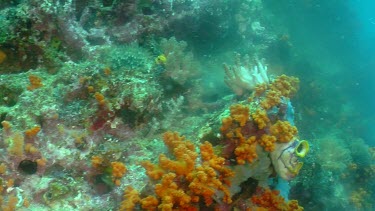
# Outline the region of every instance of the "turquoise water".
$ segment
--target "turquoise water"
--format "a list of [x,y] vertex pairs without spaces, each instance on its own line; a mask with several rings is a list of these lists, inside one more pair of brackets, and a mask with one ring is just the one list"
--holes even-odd
[[279,1],[271,0],[99,0],[95,1],[63,0],[2,0],[0,7],[0,210],[261,210],[375,210],[375,134],[374,129],[375,109],[375,2],[362,0],[340,1],[298,0]]

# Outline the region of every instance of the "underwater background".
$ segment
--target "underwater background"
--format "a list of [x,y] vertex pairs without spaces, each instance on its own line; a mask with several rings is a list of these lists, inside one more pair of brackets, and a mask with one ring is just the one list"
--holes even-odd
[[14,0],[0,0],[0,210],[62,210],[266,210],[375,210],[375,96],[375,3],[369,0],[331,1],[311,0]]

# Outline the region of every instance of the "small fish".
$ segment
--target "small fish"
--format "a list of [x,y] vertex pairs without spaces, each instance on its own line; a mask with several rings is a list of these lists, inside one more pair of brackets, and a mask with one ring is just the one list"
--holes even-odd
[[155,60],[156,63],[160,65],[165,65],[167,61],[167,57],[163,54],[162,54],[158,56]]

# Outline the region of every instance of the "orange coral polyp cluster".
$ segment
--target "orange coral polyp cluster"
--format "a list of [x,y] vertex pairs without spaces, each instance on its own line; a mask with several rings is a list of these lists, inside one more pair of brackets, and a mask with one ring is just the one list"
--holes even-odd
[[233,121],[232,117],[229,116],[222,119],[222,127],[221,125],[220,130],[223,134],[224,133],[229,130],[230,130],[231,126],[232,128]]
[[124,197],[124,199],[121,203],[119,210],[120,211],[124,211],[133,210],[138,202],[140,201],[140,199],[138,191],[133,188],[134,187],[129,186],[125,188],[123,199]]
[[93,167],[98,169],[99,168],[101,167],[104,160],[101,156],[92,156],[91,161],[91,163]]
[[285,97],[289,98],[293,96],[297,91],[299,87],[299,79],[295,77],[290,77],[285,75],[281,75],[276,78],[269,86],[269,90],[267,90],[264,99],[262,99],[260,103],[261,107],[267,110],[274,106],[278,105],[281,101],[281,97]]
[[195,146],[177,133],[172,132],[168,132],[163,135],[164,144],[168,146],[169,150],[173,154],[175,159],[171,159],[163,154],[159,156],[159,165],[153,164],[149,161],[141,162],[146,171],[147,175],[153,179],[160,180],[155,186],[155,192],[156,196],[148,196],[140,200],[141,207],[146,210],[173,210],[177,209],[184,210],[197,210],[198,203],[202,198],[207,206],[213,203],[214,194],[219,191],[224,192],[223,201],[227,203],[231,203],[230,193],[226,185],[229,184],[229,177],[235,175],[230,169],[224,166],[225,159],[214,154],[213,146],[208,142],[206,142],[200,146],[202,157],[202,163],[197,166],[197,158],[198,154],[195,150]]
[[29,75],[28,79],[29,78],[30,85],[26,88],[30,91],[35,90],[33,89],[37,89],[43,86],[42,80],[39,76],[33,75]]
[[127,170],[127,169],[123,163],[121,162],[111,162],[112,170],[112,176],[116,178],[120,178],[124,176]]
[[283,197],[279,195],[279,190],[261,189],[260,188],[257,190],[258,194],[251,197],[251,202],[258,208],[255,210],[263,210],[263,209],[271,211],[277,211],[281,210],[286,211],[303,211],[304,209],[300,206],[298,205],[298,201],[294,200],[290,200],[289,202],[286,202]]
[[[235,145],[233,152],[236,158],[238,164],[244,164],[246,161],[250,163],[257,159],[256,148],[258,144],[263,147],[265,151],[271,152],[275,150],[275,145],[276,141],[283,143],[291,141],[298,133],[297,128],[293,126],[287,121],[281,121],[279,120],[275,123],[268,117],[267,110],[281,103],[282,98],[290,98],[298,91],[299,79],[294,77],[289,77],[285,75],[280,75],[269,84],[258,84],[250,100],[257,99],[260,101],[249,104],[256,107],[250,114],[250,107],[245,105],[239,104],[232,105],[230,109],[230,116],[223,118],[220,130],[227,141],[232,142],[228,145]],[[257,130],[254,134],[249,134],[249,130]],[[251,128],[253,124],[257,128]],[[230,154],[225,157],[230,158]]]
[[163,176],[160,183],[155,185],[155,192],[157,196],[161,199],[161,204],[157,207],[162,210],[172,210],[175,204],[176,205],[180,207],[185,208],[190,206],[189,204],[191,200],[191,198],[182,188],[178,186],[176,182],[174,181],[177,176],[175,173],[168,173],[164,175]]
[[297,135],[298,131],[296,127],[291,125],[288,121],[282,121],[278,120],[277,122],[270,127],[270,133],[274,136],[276,137],[279,142],[285,143],[290,141]]
[[152,163],[149,161],[144,161],[140,164],[145,168],[147,176],[152,179],[157,180],[159,180],[165,173],[165,171],[158,165],[156,165]]
[[287,76],[283,74],[283,75],[278,76],[271,84],[270,87],[271,90],[278,90],[282,96],[290,98],[291,97],[296,93],[299,87],[299,79],[295,77],[289,76]]
[[261,107],[266,110],[270,109],[270,108],[279,104],[280,104],[281,100],[281,93],[279,91],[275,90],[269,90],[268,92],[267,90],[265,97],[260,103]]
[[109,171],[111,174],[113,183],[118,186],[120,185],[120,180],[125,174],[127,170],[126,165],[121,162],[116,161],[114,162],[109,163],[109,161],[100,156],[92,156],[91,161],[92,166],[97,170],[103,172],[108,171],[105,169],[110,169],[110,171]]
[[220,175],[221,179],[225,184],[229,185],[229,181],[226,180],[226,179],[234,176],[234,172],[227,167],[225,165],[225,158],[219,156],[215,154],[213,148],[212,144],[206,141],[202,145],[201,143],[200,149],[202,160],[204,161],[203,165],[207,165],[211,167],[217,171]]
[[141,206],[144,210],[148,210],[151,211],[156,210],[156,209],[158,206],[159,205],[159,201],[156,197],[152,196],[148,196],[140,200]]
[[250,163],[252,163],[256,158],[257,160],[258,156],[256,152],[256,141],[257,141],[255,136],[251,136],[251,137],[242,143],[241,143],[236,147],[234,152],[236,156],[236,160],[238,164],[245,164],[246,161]]
[[168,169],[174,172],[178,175],[186,175],[194,169],[195,165],[195,161],[198,155],[195,151],[195,146],[189,141],[185,141],[185,137],[179,136],[177,132],[173,133],[172,132],[168,132],[163,135],[163,139],[165,144],[172,153],[177,160],[173,160],[169,159],[166,155],[162,154],[159,157],[159,163],[160,167],[164,169]]
[[241,104],[236,104],[232,106],[231,105],[230,110],[231,116],[234,120],[238,122],[241,127],[243,127],[249,119],[250,114],[249,111],[249,107],[246,106]]
[[35,137],[39,132],[41,129],[41,127],[40,126],[36,126],[32,128],[25,131],[25,136],[30,139],[31,138]]
[[104,95],[98,92],[95,92],[94,96],[99,105],[102,106],[106,105],[106,103],[107,103],[105,98]]
[[275,143],[277,140],[275,136],[271,136],[271,135],[264,134],[264,136],[263,134],[258,142],[259,142],[259,143],[264,149],[265,150],[269,152],[270,152],[274,151],[275,147]]
[[254,121],[257,125],[259,129],[264,129],[270,121],[270,120],[267,115],[267,112],[265,110],[261,109],[257,109],[252,115],[252,117]]
[[262,84],[257,84],[255,87],[254,91],[254,95],[258,97],[262,95],[267,89],[268,87],[267,83],[260,83]]

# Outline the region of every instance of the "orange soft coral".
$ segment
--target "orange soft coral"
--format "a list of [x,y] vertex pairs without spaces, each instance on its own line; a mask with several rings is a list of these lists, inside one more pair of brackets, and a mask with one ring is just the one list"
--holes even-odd
[[100,156],[92,156],[91,161],[91,163],[93,167],[98,169],[101,168],[104,161],[104,159]]
[[199,196],[203,196],[206,206],[212,205],[214,196],[217,190],[223,191],[225,195],[224,198],[224,202],[231,203],[230,193],[228,188],[218,179],[218,175],[216,171],[206,163],[203,165],[198,167],[185,178],[189,181],[189,189],[194,195]]
[[249,119],[250,116],[249,107],[246,106],[241,104],[235,104],[230,107],[230,116],[226,117],[222,119],[222,125],[220,129],[220,130],[225,136],[226,132],[227,132],[234,128],[239,127],[243,127]]
[[264,98],[260,103],[261,107],[266,110],[267,110],[274,106],[278,105],[281,101],[281,93],[277,90],[268,90]]
[[257,208],[264,208],[269,211],[303,211],[303,208],[299,206],[297,201],[296,200],[292,200],[288,202],[285,201],[283,197],[279,195],[279,191],[277,190],[264,189],[258,188],[257,193],[258,191],[258,194],[251,197],[251,201],[256,207]]
[[259,129],[264,129],[270,121],[270,120],[267,115],[267,112],[265,110],[261,109],[257,109],[252,115],[252,117],[254,121],[257,125]]
[[8,140],[7,138],[5,142],[8,143],[8,151],[10,155],[18,157],[22,157],[24,154],[24,147],[25,143],[24,141],[24,137],[20,132],[16,132],[10,136]]
[[152,196],[148,196],[140,200],[141,205],[144,210],[152,211],[156,210],[159,204],[159,200],[156,197]]
[[258,97],[262,95],[267,89],[268,88],[268,84],[267,83],[264,83],[256,85],[254,92],[254,96]]
[[214,154],[212,146],[208,141],[201,145],[202,161],[201,165],[196,166],[196,162],[198,154],[195,150],[195,146],[177,133],[168,132],[163,135],[164,142],[174,156],[174,160],[169,158],[163,154],[159,156],[159,165],[146,162],[141,163],[146,169],[148,175],[153,179],[160,180],[155,186],[155,192],[156,196],[148,196],[140,201],[142,208],[146,210],[153,210],[157,209],[166,211],[175,209],[184,210],[198,210],[199,202],[202,198],[208,207],[213,201],[214,194],[219,191],[224,192],[223,201],[227,203],[231,203],[230,193],[226,185],[230,183],[228,177],[233,176],[233,172],[224,166],[225,159]]
[[120,181],[121,177],[123,177],[125,174],[127,170],[124,164],[120,162],[111,162],[112,170],[112,176],[113,180],[116,185],[120,185]]
[[27,139],[31,139],[35,137],[39,132],[41,129],[41,127],[39,126],[34,126],[34,127],[25,131],[25,135]]
[[281,75],[276,78],[269,86],[269,88],[266,92],[265,96],[261,101],[260,105],[261,104],[262,108],[267,110],[274,106],[278,105],[281,101],[281,97],[285,97],[290,98],[296,93],[299,87],[299,79],[295,77],[290,77],[285,75]]
[[230,107],[230,113],[232,118],[239,123],[240,126],[243,127],[249,119],[250,114],[249,111],[249,107],[246,106],[241,104],[235,104]]
[[[246,123],[249,119],[250,114],[249,111],[249,107],[239,104],[231,106],[230,112],[230,116],[223,119],[222,124],[221,131],[226,138],[233,144],[235,145],[234,149],[234,153],[238,164],[244,164],[247,160],[247,162],[251,163],[258,157],[256,153],[256,137],[254,136],[248,138],[243,135],[242,130],[245,127]],[[257,110],[252,116],[253,120],[258,124],[258,128],[263,129],[267,124],[271,120],[269,120],[265,111],[263,110]]]
[[290,141],[297,135],[298,131],[296,127],[291,125],[288,121],[282,121],[278,120],[277,122],[270,127],[270,132],[273,136],[277,136],[276,137],[279,142],[285,143]]
[[165,171],[158,165],[154,164],[149,161],[144,161],[140,163],[146,170],[146,174],[152,179],[157,180],[161,178],[165,173]]
[[246,161],[250,163],[252,163],[258,156],[256,153],[256,138],[255,136],[251,136],[250,138],[245,141],[241,143],[236,147],[234,152],[236,156],[237,163],[240,164],[245,164]]
[[234,176],[234,172],[224,165],[225,163],[225,158],[219,156],[215,154],[213,148],[212,144],[206,141],[202,144],[201,144],[200,148],[202,160],[215,170],[219,172],[221,180],[225,182],[227,178]]
[[175,180],[177,176],[175,173],[168,173],[164,175],[163,176],[160,183],[155,185],[155,192],[157,196],[161,199],[161,202],[158,207],[161,210],[169,211],[170,210],[176,205],[179,207],[184,208],[191,206],[190,204],[191,200],[191,196],[184,191],[175,181]]
[[274,151],[275,147],[276,137],[274,136],[269,135],[265,134],[263,135],[262,135],[259,141],[258,141],[260,145],[265,149],[263,150],[270,152]]
[[296,93],[299,87],[299,79],[295,77],[289,76],[287,76],[283,74],[283,75],[278,76],[271,84],[270,87],[270,89],[274,90],[278,90],[281,94],[282,96],[290,98],[291,97]]
[[130,186],[127,186],[124,192],[124,197],[123,195],[124,200],[122,201],[120,206],[119,211],[124,211],[133,210],[138,202],[140,201],[140,199],[138,191],[137,191]]
[[163,134],[163,139],[165,144],[173,154],[176,160],[169,159],[166,155],[162,154],[159,157],[159,164],[163,169],[167,169],[174,172],[178,175],[186,175],[194,169],[195,165],[195,161],[198,155],[195,151],[195,146],[189,141],[185,141],[185,137],[179,135],[175,132],[167,132]]
[[[225,161],[224,157],[217,156],[214,152],[212,145],[207,141],[201,145],[200,148],[202,156],[203,163],[201,167],[197,167],[195,171],[204,170],[205,173],[210,172],[208,175],[209,176],[208,180],[210,184],[206,184],[204,185],[211,186],[210,189],[220,190],[224,192],[224,196],[223,201],[229,204],[231,201],[229,189],[223,184],[230,185],[229,178],[234,176],[234,172],[229,168],[224,165]],[[211,203],[207,196],[207,192],[203,192],[203,196],[207,205]],[[192,183],[197,182],[197,177],[192,181],[187,178]],[[189,184],[190,189],[192,189],[194,185],[190,186]],[[193,192],[197,194],[197,192]]]
[[220,127],[220,131],[224,134],[231,128],[233,124],[233,120],[232,117],[229,116],[222,119],[222,126]]

